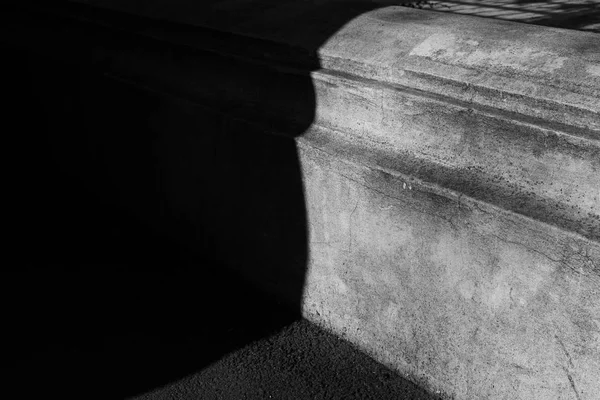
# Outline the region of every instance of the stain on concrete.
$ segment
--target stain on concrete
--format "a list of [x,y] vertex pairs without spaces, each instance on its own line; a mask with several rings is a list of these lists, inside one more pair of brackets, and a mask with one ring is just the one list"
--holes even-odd
[[426,39],[412,50],[408,55],[429,58],[437,61],[492,71],[504,72],[506,70],[530,73],[534,72],[553,73],[564,66],[569,57],[563,57],[558,54],[536,48],[504,41],[501,39],[494,41],[493,45],[484,45],[475,40],[461,38],[451,34],[434,34]]

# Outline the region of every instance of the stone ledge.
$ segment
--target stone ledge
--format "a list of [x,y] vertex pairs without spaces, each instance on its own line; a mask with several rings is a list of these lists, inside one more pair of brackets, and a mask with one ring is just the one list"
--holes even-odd
[[599,46],[596,34],[548,28],[461,16],[455,16],[433,13],[411,13],[400,7],[389,7],[360,16],[342,29],[320,50],[323,67],[380,81],[389,82],[466,101],[554,121],[564,122],[595,131],[594,137],[598,139],[600,104],[598,100],[600,83],[600,69]]

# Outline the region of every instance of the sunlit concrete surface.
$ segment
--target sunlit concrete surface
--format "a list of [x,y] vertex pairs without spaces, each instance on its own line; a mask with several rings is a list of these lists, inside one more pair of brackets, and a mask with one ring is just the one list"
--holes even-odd
[[589,31],[600,32],[600,1],[596,0],[480,0],[408,1],[398,0],[413,7],[438,11],[515,21]]

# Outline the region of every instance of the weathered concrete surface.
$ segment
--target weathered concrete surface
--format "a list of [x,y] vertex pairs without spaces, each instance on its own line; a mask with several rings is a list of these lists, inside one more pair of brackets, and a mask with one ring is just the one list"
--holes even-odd
[[[201,26],[184,33],[143,23],[119,26],[138,35],[134,49],[109,35],[95,35],[93,59],[115,77],[187,99],[201,107],[174,101],[158,115],[167,149],[206,170],[214,162],[211,177],[184,176],[171,154],[170,194],[179,201],[180,214],[207,221],[218,233],[216,247],[226,253],[229,218],[221,229],[219,223],[235,205],[233,198],[240,188],[215,181],[236,182],[251,158],[240,149],[246,146],[269,163],[246,176],[257,180],[279,162],[271,150],[290,160],[277,145],[263,138],[252,147],[252,136],[270,132],[294,136],[304,127],[298,146],[309,230],[308,255],[303,302],[305,316],[356,343],[376,358],[451,399],[595,399],[600,391],[600,120],[600,42],[597,35],[392,7],[365,13],[333,33],[325,6],[312,10],[307,3],[267,4],[261,12],[235,13],[244,3],[214,3],[211,13],[200,13],[189,3],[126,11]],[[218,109],[221,120],[240,119],[262,129],[219,129],[214,136],[196,134],[209,118],[196,117],[209,106]],[[257,275],[262,279],[277,275],[271,282],[281,292],[292,285],[276,262],[268,262]],[[213,202],[186,186],[195,179],[219,189]],[[243,248],[254,249],[257,259],[274,246],[264,244],[285,230],[277,228],[269,240],[253,239]],[[217,213],[194,213],[197,200],[216,207]],[[309,33],[290,28],[301,17],[314,28]],[[185,52],[161,51],[179,46],[203,52],[201,58]],[[230,145],[236,150],[221,159],[210,152]],[[245,254],[226,254],[228,260],[243,268]],[[256,191],[272,193],[269,185],[261,183]],[[63,36],[64,55],[69,55],[68,36]],[[222,32],[235,32],[241,39],[235,40]],[[267,213],[246,220],[255,223]],[[243,192],[252,193],[248,179]],[[242,66],[244,74],[232,80]]]
[[[305,290],[305,309],[308,315],[435,390],[458,399],[595,399],[600,391],[600,214],[599,79],[598,36],[461,18],[441,18],[424,13],[407,15],[403,10],[390,8],[365,14],[346,26],[319,50],[324,70],[314,73],[317,97],[316,126],[300,140],[310,226],[310,265]],[[430,335],[423,341],[416,333],[425,331]]]
[[310,267],[305,286],[305,311],[308,315],[424,385],[458,399],[595,399],[600,389],[597,377],[600,373],[600,319],[600,248],[598,244],[498,209],[486,204],[451,195],[410,178],[339,160],[323,150],[301,144],[310,226]]

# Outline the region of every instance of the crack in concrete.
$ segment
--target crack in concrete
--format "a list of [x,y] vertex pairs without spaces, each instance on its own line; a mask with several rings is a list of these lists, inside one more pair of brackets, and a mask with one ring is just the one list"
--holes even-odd
[[[551,257],[543,252],[535,249],[520,242],[512,241],[501,237],[495,234],[491,233],[489,235],[494,237],[506,243],[507,243],[519,246],[536,253],[555,263],[565,264],[563,260],[559,259],[555,259]],[[576,269],[570,268],[575,271],[579,273],[579,271],[574,270]]]
[[[472,211],[475,209],[487,216],[492,216],[495,214],[484,209],[481,205],[463,193],[458,193],[455,197],[457,204],[456,212],[448,216],[441,215],[437,213],[428,212],[417,207],[409,201],[384,192],[336,170],[335,173],[369,190],[400,202],[410,207],[413,211],[436,218],[443,220],[448,223],[455,232],[459,230],[455,223],[454,219],[464,210]],[[570,265],[568,261],[577,256],[583,264],[588,264],[593,275],[600,275],[600,266],[595,261],[593,257],[589,255],[589,251],[586,247],[585,253],[581,249],[578,251],[564,252],[560,258],[554,258],[547,254],[523,243],[506,239],[498,235],[485,233],[479,235],[486,236],[492,236],[504,242],[526,248],[528,250],[537,253],[550,261],[566,267],[579,275],[583,275],[590,276],[583,270]],[[300,144],[333,157],[338,156],[324,149],[304,141]],[[371,167],[358,162],[349,162],[352,164],[366,168],[371,171],[387,172],[380,169]],[[547,224],[541,221],[533,219],[521,214],[515,213],[516,216],[542,224],[547,225]],[[514,225],[519,225],[509,217],[507,221]],[[498,210],[498,212],[513,212],[509,210]],[[463,221],[466,227],[470,225],[467,221]],[[553,228],[558,228],[550,224],[549,226]],[[389,175],[396,177],[393,173]],[[434,191],[431,193],[439,195]],[[428,189],[425,184],[424,189]],[[464,201],[465,197],[469,201]],[[398,179],[403,180],[399,176]]]
[[[568,267],[575,272],[581,275],[585,275],[589,277],[600,276],[600,269],[594,260],[594,258],[589,254],[590,250],[587,246],[582,245],[577,247],[576,249],[570,249],[566,246],[563,250],[562,255],[562,264]],[[578,269],[568,264],[566,260],[570,259],[580,263],[580,268]],[[583,266],[587,267],[585,271],[592,273],[591,275],[585,272]]]
[[561,347],[568,361],[570,367],[573,368],[574,368],[573,362],[569,352],[567,351],[566,347],[563,342],[558,335],[555,334],[555,337],[557,341]]
[[352,235],[353,216],[358,206],[359,202],[360,201],[357,201],[349,217],[349,245],[348,250],[350,253],[352,246],[352,241],[353,233]]
[[592,271],[600,273],[600,266],[595,263],[593,258],[592,257],[589,253],[589,248],[585,246],[585,252],[580,254],[583,259],[591,265],[592,269]]
[[445,221],[451,225],[454,230],[458,230],[457,229],[452,220],[441,215],[424,211],[415,207],[406,200],[386,193],[380,190],[370,186],[366,185],[366,184],[337,171],[336,173],[345,178],[369,190],[373,191],[386,197],[400,202],[409,206],[412,210],[422,214],[428,215],[437,218],[441,219]]
[[572,389],[574,393],[577,400],[581,400],[580,396],[578,392],[574,381],[571,375],[567,369],[563,367],[563,369],[565,372],[570,383]]
[[[568,363],[568,365],[571,369],[575,368],[573,363],[572,358],[566,347],[564,343],[557,334],[553,335],[560,346],[565,356]],[[581,400],[579,393],[575,384],[575,382],[569,370],[566,366],[561,366],[566,375],[568,380],[577,400]],[[558,326],[557,328],[555,324],[555,326],[558,331]]]

